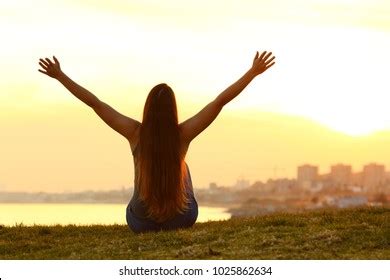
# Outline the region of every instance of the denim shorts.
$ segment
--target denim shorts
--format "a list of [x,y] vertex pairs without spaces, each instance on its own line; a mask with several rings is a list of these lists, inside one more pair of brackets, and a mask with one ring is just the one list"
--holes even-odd
[[178,214],[173,218],[162,223],[158,223],[148,218],[140,217],[136,216],[132,208],[132,202],[130,201],[126,209],[126,217],[127,223],[129,227],[133,232],[138,233],[152,231],[169,230],[173,230],[181,228],[189,228],[195,223],[198,216],[198,206],[197,202],[193,196],[191,196],[189,206],[187,210],[182,214]]

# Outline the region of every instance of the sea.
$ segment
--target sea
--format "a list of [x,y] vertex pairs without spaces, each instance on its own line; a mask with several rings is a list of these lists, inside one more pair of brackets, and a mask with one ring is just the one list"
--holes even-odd
[[[126,210],[127,204],[80,204],[74,203],[70,204],[50,203],[4,203],[0,205],[0,225],[9,226],[13,226],[22,224],[27,226],[38,225],[67,225],[71,224],[76,225],[110,225],[115,224],[122,225],[126,225]],[[200,206],[197,223],[209,221],[227,220],[231,217],[230,213],[226,212],[227,208],[213,207],[204,207]]]

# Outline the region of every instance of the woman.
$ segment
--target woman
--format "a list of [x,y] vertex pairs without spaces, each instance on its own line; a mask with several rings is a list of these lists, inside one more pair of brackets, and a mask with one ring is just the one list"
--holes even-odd
[[254,78],[268,69],[275,63],[271,52],[263,52],[260,56],[257,51],[251,68],[237,81],[225,90],[193,117],[179,124],[178,120],[175,96],[171,88],[165,84],[156,85],[150,92],[145,103],[142,123],[121,114],[87,90],[76,83],[61,71],[59,62],[53,55],[53,61],[47,58],[40,60],[39,65],[43,68],[39,71],[59,81],[75,96],[94,110],[103,121],[128,140],[133,155],[135,175],[134,182],[134,194],[126,209],[126,218],[130,229],[137,233],[148,231],[166,230],[191,227],[195,223],[198,213],[198,206],[194,196],[190,172],[184,159],[191,141],[211,124],[225,105],[238,95]]

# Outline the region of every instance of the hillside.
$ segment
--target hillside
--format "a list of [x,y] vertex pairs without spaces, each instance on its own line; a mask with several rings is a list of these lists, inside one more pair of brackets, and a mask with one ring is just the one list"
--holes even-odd
[[294,214],[280,213],[249,218],[237,218],[226,221],[196,224],[192,229],[167,232],[149,233],[137,235],[129,231],[127,227],[122,225],[102,226],[40,226],[28,227],[21,225],[10,227],[0,226],[0,259],[390,259],[390,208],[358,208],[342,210],[331,209]]

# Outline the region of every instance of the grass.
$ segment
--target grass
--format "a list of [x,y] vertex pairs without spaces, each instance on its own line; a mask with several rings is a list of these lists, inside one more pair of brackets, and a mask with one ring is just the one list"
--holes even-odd
[[125,226],[120,225],[104,226],[100,225],[86,226],[37,226],[29,227],[21,225],[10,227],[0,226],[0,259],[386,259],[390,259],[390,208],[357,208],[341,210],[329,209],[294,214],[290,213],[279,213],[248,218],[235,218],[227,221],[200,223],[190,229],[166,232],[134,234]]

